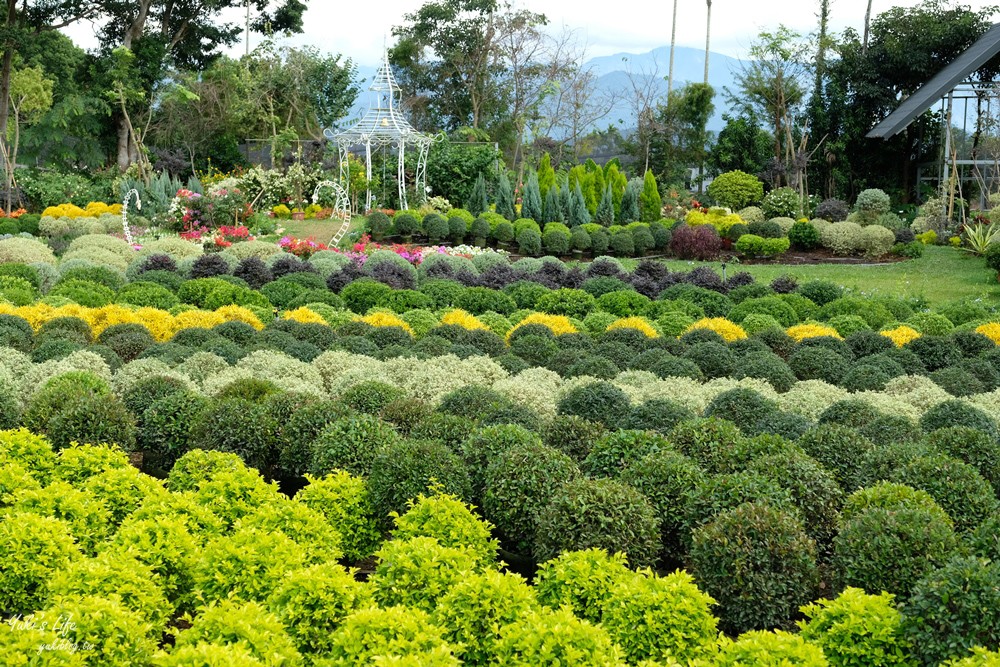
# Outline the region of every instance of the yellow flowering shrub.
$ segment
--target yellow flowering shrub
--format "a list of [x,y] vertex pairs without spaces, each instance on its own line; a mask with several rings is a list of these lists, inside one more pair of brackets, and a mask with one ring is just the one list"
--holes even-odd
[[813,322],[804,323],[787,328],[786,332],[789,336],[798,342],[808,338],[823,337],[830,337],[842,339],[842,337],[837,330],[832,327]]
[[63,217],[73,218],[82,217],[86,217],[88,214],[86,210],[75,205],[68,203],[55,206],[50,206],[43,210],[42,217],[52,217],[56,218]]
[[99,336],[103,331],[111,326],[119,324],[132,323],[144,324],[141,318],[132,310],[122,305],[116,304],[112,304],[95,309],[88,309],[84,314],[84,319],[90,324],[95,336]]
[[558,315],[552,315],[544,313],[532,313],[520,320],[507,334],[506,338],[509,343],[511,335],[521,327],[531,324],[537,324],[547,327],[555,336],[572,333],[578,333],[578,330],[567,317]]
[[902,325],[892,329],[881,331],[880,334],[890,339],[897,347],[901,347],[911,341],[921,337],[920,333],[911,327]]
[[453,309],[445,313],[441,320],[441,325],[454,325],[459,326],[467,330],[490,330],[485,324],[473,315],[462,309]]
[[992,340],[996,344],[1000,345],[1000,323],[996,322],[990,322],[979,326],[974,331],[981,334]]
[[617,329],[634,329],[639,331],[649,338],[657,338],[661,335],[646,318],[635,316],[619,319],[610,324],[605,331],[611,331]]
[[734,224],[743,224],[743,220],[738,214],[729,212],[727,209],[718,207],[711,207],[707,213],[703,212],[699,209],[693,209],[686,214],[685,221],[688,226],[696,226],[708,224],[713,226],[719,231],[720,235],[724,235]]
[[22,318],[29,322],[33,329],[37,331],[44,322],[51,318],[50,314],[55,310],[52,306],[42,303],[37,303],[30,306],[15,307],[11,304],[0,304],[0,314],[8,314],[17,316]]
[[[265,326],[259,317],[252,311],[246,307],[235,305],[227,305],[219,308],[214,312],[220,315],[227,321],[239,321],[250,325],[258,330],[262,330]],[[320,322],[325,324],[325,321]]]
[[175,315],[175,331],[190,328],[203,328],[210,329],[226,321],[224,317],[216,312],[200,310],[189,310]]
[[165,342],[171,339],[176,332],[176,321],[173,315],[164,310],[148,307],[137,308],[134,314],[138,318],[138,322],[146,328],[157,342]]
[[727,343],[747,338],[748,336],[745,330],[738,325],[724,318],[704,318],[697,321],[686,329],[683,333],[688,333],[697,329],[707,329],[713,331],[721,336]]
[[42,216],[74,218],[87,217],[97,218],[103,215],[121,215],[122,209],[122,204],[109,204],[102,202],[89,202],[85,209],[70,203],[47,207],[42,213]]
[[311,323],[326,324],[326,320],[316,312],[306,307],[300,307],[294,310],[284,312],[283,319],[293,320],[300,323],[306,324]]
[[375,327],[400,327],[412,336],[413,331],[409,324],[394,314],[386,312],[374,312],[368,315],[356,317],[354,321],[361,321]]

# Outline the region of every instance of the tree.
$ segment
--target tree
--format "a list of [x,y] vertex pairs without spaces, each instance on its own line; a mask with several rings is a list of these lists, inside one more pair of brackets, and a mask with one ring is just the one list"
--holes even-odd
[[650,165],[650,143],[655,130],[655,112],[656,102],[661,94],[659,86],[660,77],[658,65],[654,62],[652,66],[648,71],[644,68],[634,71],[630,60],[626,56],[623,60],[626,64],[626,93],[636,125],[635,134],[636,156],[643,166],[643,170],[648,170]]
[[673,8],[671,26],[671,37],[669,55],[669,59],[667,83],[668,83],[667,96],[669,97],[673,89],[674,62],[676,38],[677,14],[678,0],[673,0]]
[[621,214],[622,201],[628,181],[627,177],[620,171],[620,167],[617,158],[605,165],[605,180],[611,189],[613,205],[616,217]]
[[619,219],[620,223],[626,224],[640,220],[639,203],[639,197],[643,184],[643,179],[636,178],[629,180],[622,199],[621,212]]
[[723,114],[723,120],[727,123],[716,138],[712,149],[707,158],[711,171],[716,174],[737,170],[753,174],[761,173],[764,169],[773,145],[771,135],[761,127],[753,110],[744,109],[740,115]]
[[[10,148],[6,159],[7,193],[11,191],[13,183],[13,171],[17,162],[22,126],[36,122],[52,105],[54,81],[46,77],[40,67],[26,67],[12,73],[9,90],[10,106],[13,117],[12,137],[9,142]],[[9,216],[11,210],[11,198],[6,196],[6,212]]]
[[644,175],[642,191],[639,196],[639,207],[640,219],[644,222],[652,222],[660,219],[662,210],[662,201],[658,189],[655,177],[651,170],[647,170]]
[[498,180],[497,186],[496,203],[495,211],[509,221],[513,221],[516,217],[512,187],[509,179],[505,170],[501,170]]
[[476,179],[475,184],[465,207],[473,216],[478,216],[489,209],[486,184],[483,174],[480,172]]
[[710,36],[711,20],[712,0],[706,0],[707,9],[706,20],[706,43],[705,52],[704,75],[703,83],[707,86],[709,82],[709,71],[710,49]]
[[550,154],[546,152],[542,156],[537,170],[540,192],[543,199],[547,197],[548,191],[556,185],[556,177],[555,172],[551,164],[551,158]]
[[520,217],[532,219],[538,221],[542,220],[542,204],[537,173],[532,171],[529,175],[522,194],[522,205]]
[[573,192],[572,203],[570,208],[569,225],[573,227],[591,223],[592,219],[587,207],[581,187],[578,181]]
[[[989,29],[993,22],[991,7],[974,10],[964,6],[951,6],[932,0],[913,7],[894,7],[872,19],[868,45],[866,50],[861,36],[848,29],[833,49],[836,55],[827,64],[827,77],[823,102],[826,121],[824,146],[829,152],[829,180],[847,198],[868,187],[882,187],[905,203],[916,193],[917,166],[922,162],[939,159],[941,130],[939,114],[931,111],[915,119],[906,130],[888,141],[871,141],[864,136],[875,122],[885,117],[898,106],[900,100],[913,93],[940,70],[941,64],[953,61]],[[972,78],[982,81],[994,80],[1000,63],[994,59],[983,66]]]
[[611,191],[611,187],[607,186],[604,191],[594,217],[594,221],[605,226],[610,226],[615,223],[614,206]]
[[780,26],[775,32],[761,32],[751,46],[749,56],[735,76],[739,91],[738,95],[727,91],[731,103],[738,107],[744,106],[772,121],[773,155],[776,166],[780,164],[786,173],[792,166],[796,157],[795,129],[796,113],[805,96],[804,78],[808,70],[807,45],[797,33],[784,26]]
[[[307,5],[301,0],[217,0],[201,3],[179,3],[174,0],[139,0],[132,2],[117,0],[102,0],[101,5],[106,21],[101,30],[104,53],[115,73],[111,84],[118,87],[117,142],[117,163],[122,170],[139,158],[138,150],[142,138],[134,133],[142,130],[130,119],[146,114],[153,101],[154,88],[162,81],[168,62],[181,69],[204,70],[219,56],[218,49],[236,43],[243,33],[243,23],[225,20],[234,9],[253,9],[258,13],[248,26],[257,33],[302,32],[302,15]],[[128,61],[119,49],[133,53],[133,59]],[[123,97],[125,109],[121,109]]]
[[566,218],[561,203],[561,193],[559,185],[557,184],[549,188],[544,198],[543,215],[543,222],[564,222]]

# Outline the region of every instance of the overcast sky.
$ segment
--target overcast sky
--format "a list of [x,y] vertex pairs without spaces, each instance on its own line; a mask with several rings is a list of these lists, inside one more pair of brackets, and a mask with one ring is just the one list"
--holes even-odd
[[[672,1],[668,0],[623,3],[585,2],[578,0],[515,0],[516,6],[545,14],[555,31],[564,25],[577,30],[588,46],[587,55],[593,57],[625,52],[641,53],[670,43]],[[401,23],[403,15],[420,7],[424,0],[371,0],[367,1],[308,0],[304,34],[290,39],[294,44],[312,44],[324,51],[340,53],[363,65],[374,65],[379,61],[385,39],[391,39],[391,26]],[[787,0],[764,2],[756,0],[714,0],[712,10],[712,51],[736,57],[743,57],[753,37],[762,29],[771,29],[782,23],[803,33],[815,30],[818,1]],[[706,8],[703,2],[685,0],[678,3],[677,45],[704,48]],[[831,0],[831,29],[838,32],[850,26],[862,31],[867,0]],[[92,25],[81,24],[66,31],[84,49],[96,46]],[[873,0],[873,16],[894,6],[912,6],[920,0]],[[966,3],[976,9],[990,3],[972,0]],[[260,36],[251,36],[251,48],[260,40]],[[242,44],[232,52],[239,55],[244,49]]]

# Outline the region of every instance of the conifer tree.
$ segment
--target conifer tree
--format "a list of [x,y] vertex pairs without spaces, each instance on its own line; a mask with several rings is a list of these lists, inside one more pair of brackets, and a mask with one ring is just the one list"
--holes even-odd
[[485,178],[481,172],[478,176],[465,207],[474,216],[478,216],[489,209]]
[[564,222],[565,218],[561,203],[561,195],[559,186],[556,184],[549,188],[545,196],[544,201],[543,221],[546,223],[553,222]]
[[614,208],[610,184],[605,189],[595,215],[594,221],[606,227],[611,226],[614,222]]
[[542,204],[539,186],[538,176],[536,172],[531,172],[526,183],[522,197],[522,205],[520,217],[532,219],[539,222],[542,218]]
[[[602,169],[599,166],[596,171],[593,172],[593,188],[598,207],[606,189],[607,183]],[[595,208],[595,214],[597,209]]]
[[573,217],[570,221],[570,226],[573,227],[585,224],[589,224],[592,220],[586,204],[580,183],[578,182],[573,196],[572,213]]
[[621,219],[621,209],[623,196],[627,186],[628,180],[621,171],[616,161],[612,161],[605,167],[605,180],[607,185],[611,187],[616,219]]
[[537,169],[541,199],[544,201],[548,195],[549,190],[556,186],[556,175],[551,163],[551,158],[549,154],[545,153],[540,160],[538,170]]
[[642,185],[642,180],[638,179],[633,179],[628,181],[622,197],[621,211],[618,219],[621,224],[626,224],[638,221],[639,217],[639,195]]
[[496,212],[509,221],[515,220],[515,211],[512,187],[505,170],[502,171],[498,180],[496,203]]
[[660,219],[662,208],[662,201],[658,189],[655,177],[651,170],[647,170],[644,177],[642,191],[639,197],[639,205],[640,219],[645,222],[652,222]]
[[574,191],[568,181],[560,185],[559,190],[560,208],[562,212],[564,221],[568,224],[572,224],[573,217],[572,212],[574,200]]

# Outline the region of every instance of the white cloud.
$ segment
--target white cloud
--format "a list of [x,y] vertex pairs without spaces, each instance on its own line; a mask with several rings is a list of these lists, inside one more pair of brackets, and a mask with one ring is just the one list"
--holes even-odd
[[[643,1],[617,5],[601,2],[582,2],[578,0],[519,0],[516,6],[545,14],[554,30],[563,25],[580,30],[588,46],[588,55],[592,57],[625,52],[639,53],[670,44],[672,0]],[[420,7],[423,0],[376,0],[372,2],[335,2],[331,0],[311,0],[305,16],[305,32],[285,41],[313,45],[325,52],[340,53],[362,65],[373,65],[379,62],[385,40],[391,44],[391,26],[401,23],[403,15]],[[782,23],[804,34],[816,31],[818,0],[803,2],[792,0],[714,0],[712,8],[712,51],[742,58],[757,33],[763,29],[773,29]],[[705,41],[706,5],[702,2],[680,1],[677,7],[677,45],[703,48]],[[831,30],[838,32],[849,26],[861,32],[867,0],[831,0]],[[83,48],[94,48],[97,44],[92,25],[80,24],[65,31]],[[915,6],[920,0],[903,0],[893,3],[873,0],[873,16],[895,6]],[[235,55],[242,54],[244,47],[242,43],[230,50]],[[967,3],[977,9],[988,4],[981,0]],[[251,48],[261,40],[259,35],[251,35]],[[237,11],[232,20],[242,20]]]

